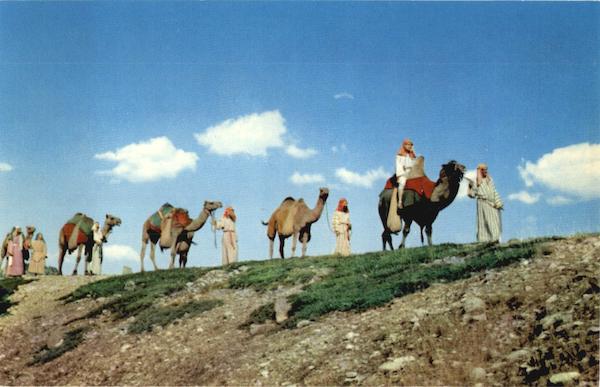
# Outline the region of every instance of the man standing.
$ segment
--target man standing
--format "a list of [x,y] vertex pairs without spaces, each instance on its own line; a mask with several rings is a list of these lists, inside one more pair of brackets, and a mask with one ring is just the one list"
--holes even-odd
[[503,203],[498,193],[495,188],[492,178],[488,173],[488,169],[487,165],[482,163],[477,166],[477,182],[469,182],[468,196],[477,199],[477,238],[478,242],[499,242],[502,230],[500,211],[503,209]]

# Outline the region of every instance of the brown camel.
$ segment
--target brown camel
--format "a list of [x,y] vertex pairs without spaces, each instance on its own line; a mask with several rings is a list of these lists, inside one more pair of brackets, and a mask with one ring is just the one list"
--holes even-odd
[[[88,264],[91,260],[92,249],[94,242],[92,228],[94,220],[82,213],[76,213],[72,218],[64,224],[59,233],[58,271],[61,276],[64,257],[67,253],[70,254],[77,249],[77,257],[75,266],[72,274],[77,275],[78,266],[81,258],[81,254],[84,247],[86,257],[84,267],[84,271],[86,275],[90,274],[88,270]],[[105,242],[113,227],[121,225],[121,219],[112,215],[106,214],[105,221],[102,230],[103,239]]]
[[273,245],[276,234],[279,234],[279,250],[281,258],[284,259],[284,240],[290,236],[293,236],[292,245],[292,252],[291,256],[294,257],[296,246],[298,239],[302,242],[302,257],[305,256],[307,245],[311,238],[311,225],[319,220],[329,194],[328,188],[320,188],[318,199],[316,205],[313,209],[308,208],[303,199],[295,200],[291,197],[284,199],[280,206],[273,213],[268,222],[262,222],[267,226],[267,235],[270,241],[269,248],[269,258],[273,259]]
[[[421,228],[421,239],[423,243],[423,230],[424,228],[428,239],[428,245],[432,246],[432,225],[441,210],[450,205],[456,197],[460,183],[466,170],[465,166],[453,160],[442,166],[438,179],[429,199],[410,189],[405,189],[403,195],[403,208],[398,208],[398,213],[404,222],[403,238],[399,248],[404,247],[406,238],[410,231],[411,224],[414,220]],[[388,213],[393,189],[385,189],[380,193],[379,208],[379,213],[384,229],[382,234],[383,250],[387,249],[386,244],[393,250],[391,234],[396,232],[390,231],[387,225]],[[407,177],[407,180],[425,176],[424,171],[424,160],[421,155],[417,160],[411,172]]]
[[187,209],[175,208],[166,202],[160,209],[149,217],[143,224],[142,237],[142,245],[140,254],[141,272],[144,272],[144,257],[147,244],[150,242],[150,258],[154,266],[154,270],[158,270],[155,259],[155,247],[158,242],[161,250],[170,249],[171,259],[169,267],[170,269],[174,267],[175,255],[179,254],[179,267],[186,268],[188,252],[193,242],[194,232],[202,228],[213,211],[222,207],[222,203],[217,201],[205,201],[202,210],[197,218],[193,220],[189,218]]

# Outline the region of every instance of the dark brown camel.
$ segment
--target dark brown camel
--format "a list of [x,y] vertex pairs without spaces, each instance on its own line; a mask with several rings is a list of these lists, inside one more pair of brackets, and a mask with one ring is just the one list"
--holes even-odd
[[[418,195],[413,191],[405,189],[403,196],[403,208],[399,209],[398,213],[404,222],[403,234],[403,238],[399,248],[404,247],[406,238],[410,231],[410,227],[413,221],[417,223],[421,229],[421,240],[423,244],[423,228],[428,237],[428,245],[432,246],[432,225],[439,213],[453,202],[458,192],[460,183],[466,169],[464,165],[453,160],[442,166],[441,170],[430,200],[423,196]],[[383,250],[386,250],[386,244],[393,250],[391,233],[396,234],[387,228],[387,221],[392,189],[385,189],[380,193],[379,208],[379,214],[384,228],[382,235]],[[421,168],[415,168],[408,177],[408,179],[424,175]],[[410,201],[414,202],[409,205]]]

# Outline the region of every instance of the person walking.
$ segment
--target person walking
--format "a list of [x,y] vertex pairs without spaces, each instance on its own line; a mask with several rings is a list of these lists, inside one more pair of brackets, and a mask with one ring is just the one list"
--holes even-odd
[[476,182],[470,181],[468,189],[468,196],[477,200],[477,238],[478,242],[499,242],[502,230],[501,217],[500,211],[503,210],[503,203],[496,189],[492,178],[488,173],[488,168],[486,164],[482,163],[477,166],[477,175]]
[[101,268],[103,257],[103,236],[98,222],[94,222],[92,229],[94,243],[92,249],[92,256],[90,265],[89,270],[90,274],[95,275],[101,275]]
[[222,244],[222,265],[226,265],[237,262],[238,254],[237,236],[235,223],[237,219],[236,215],[232,207],[227,207],[221,219],[217,221],[213,220],[212,223],[213,229],[221,230],[223,231]]
[[348,202],[345,198],[341,198],[338,203],[338,206],[333,216],[332,223],[333,230],[336,236],[336,244],[334,254],[338,254],[343,256],[347,256],[351,254],[350,241],[351,224],[349,215]]
[[396,175],[396,179],[398,187],[398,208],[402,208],[402,197],[407,176],[412,168],[416,155],[415,155],[413,142],[407,138],[403,142],[400,148],[397,153],[396,158],[395,167]]
[[34,275],[40,275],[45,273],[45,261],[47,258],[47,247],[44,239],[42,233],[38,233],[35,238],[35,239],[30,242],[33,253],[31,257],[28,269],[28,272]]
[[24,238],[20,227],[15,226],[14,230],[12,234],[11,239],[8,243],[8,248],[9,260],[6,273],[6,276],[18,277],[24,275],[24,264],[22,252],[23,250]]

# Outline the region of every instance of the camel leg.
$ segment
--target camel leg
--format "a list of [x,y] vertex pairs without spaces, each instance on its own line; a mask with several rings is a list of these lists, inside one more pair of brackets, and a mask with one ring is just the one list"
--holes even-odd
[[65,249],[60,245],[59,244],[58,261],[58,274],[61,275],[62,275],[62,266],[64,261],[64,257],[66,253],[66,249]]
[[402,241],[399,247],[400,248],[404,248],[405,246],[405,241],[410,231],[410,228],[412,221],[406,221],[404,226],[402,234],[403,234]]
[[140,255],[140,264],[141,264],[140,268],[140,272],[144,272],[144,262],[145,252],[148,241],[147,239],[143,238],[142,241],[142,243]]
[[385,252],[386,248],[386,245],[389,245],[390,249],[390,250],[394,251],[393,247],[391,234],[388,230],[384,230],[382,234],[383,249]]
[[91,274],[88,269],[88,266],[91,259],[91,248],[88,252],[88,248],[86,246],[84,253],[85,254],[84,261],[84,274],[87,275],[91,275]]
[[77,275],[78,273],[78,266],[81,259],[81,256],[83,245],[79,245],[77,248],[77,256],[75,265],[73,270],[72,275]]
[[281,259],[284,259],[284,245],[285,237],[284,237],[281,235],[279,235],[279,250]]
[[273,239],[269,239],[269,259],[273,259],[273,253],[274,241],[274,237]]
[[182,252],[184,253],[180,253],[180,268],[186,268],[187,260],[187,252]]
[[295,253],[298,239],[298,233],[293,233],[292,238],[291,256],[291,257],[295,257]]
[[150,257],[155,271],[159,270],[158,269],[155,258],[155,250],[156,246],[154,243],[150,243]]
[[427,237],[428,242],[428,246],[432,246],[432,225],[427,225],[425,229],[425,230]]
[[302,237],[302,253],[301,257],[305,257],[307,248],[308,238],[308,233],[304,233]]

